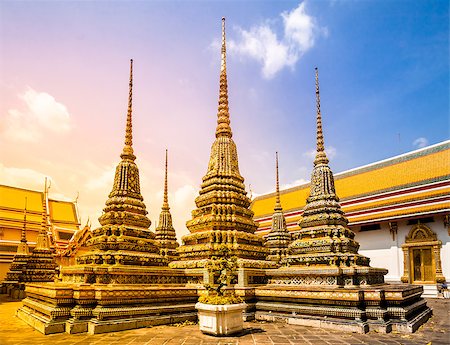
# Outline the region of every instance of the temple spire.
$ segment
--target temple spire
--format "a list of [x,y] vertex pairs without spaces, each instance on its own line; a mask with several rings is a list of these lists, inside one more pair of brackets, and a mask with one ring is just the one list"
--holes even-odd
[[24,255],[28,255],[29,253],[29,249],[26,236],[27,215],[27,197],[25,197],[24,217],[23,220],[23,226],[21,234],[21,239],[19,244],[18,245],[17,250],[17,254]]
[[220,88],[219,91],[218,114],[216,134],[216,138],[223,136],[232,137],[232,133],[230,125],[228,101],[227,83],[226,62],[226,47],[225,24],[225,19],[223,16],[222,21],[222,35],[221,58]]
[[48,229],[47,206],[48,189],[47,184],[47,176],[45,179],[44,192],[42,206],[42,217],[41,228],[37,237],[35,249],[51,250],[50,249],[50,245],[48,233]]
[[168,151],[166,148],[165,159],[165,171],[164,190],[164,196],[162,209],[165,210],[169,210],[170,208],[168,202]]
[[23,243],[27,243],[26,234],[26,226],[27,208],[27,197],[25,197],[25,201],[24,216],[24,222],[21,235],[21,242]]
[[282,208],[280,200],[279,181],[279,176],[278,157],[278,152],[276,152],[276,200],[275,204],[274,211],[278,211],[282,210]]
[[131,58],[130,63],[130,70],[129,89],[128,106],[126,123],[125,138],[124,147],[121,156],[122,159],[130,159],[134,161],[136,157],[134,155],[132,144],[132,98],[133,76],[133,61]]
[[317,116],[316,120],[317,124],[317,151],[316,156],[314,161],[314,165],[321,164],[326,164],[329,162],[325,152],[324,143],[322,124],[322,120],[320,106],[319,78],[318,75],[318,69],[316,66],[315,71],[315,75],[316,97],[316,108]]

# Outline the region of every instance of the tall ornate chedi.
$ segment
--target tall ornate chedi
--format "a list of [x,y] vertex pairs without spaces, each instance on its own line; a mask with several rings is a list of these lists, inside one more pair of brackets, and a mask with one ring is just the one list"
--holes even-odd
[[[116,168],[113,186],[102,214],[99,219],[101,227],[93,230],[93,237],[86,243],[90,249],[87,253],[80,255],[76,261],[79,266],[93,265],[95,274],[97,265],[106,264],[115,264],[129,266],[164,266],[166,262],[159,252],[160,246],[153,233],[149,229],[151,222],[147,215],[147,211],[140,191],[139,170],[135,162],[136,157],[132,145],[132,98],[133,76],[133,60],[131,60],[128,105],[126,120],[124,147],[120,156],[121,160]],[[97,275],[88,275],[79,271],[76,267],[68,267],[63,278],[68,281],[73,279],[70,275],[75,274],[81,279],[105,283],[120,282],[125,279],[123,275],[115,275],[110,272],[105,274],[103,268],[97,270]]]
[[256,318],[260,320],[284,320],[290,323],[318,326],[363,333],[370,329],[380,332],[389,332],[393,330],[404,332],[412,332],[432,315],[424,300],[420,298],[423,287],[408,285],[395,285],[383,284],[387,269],[369,267],[369,258],[358,254],[359,244],[354,240],[355,235],[347,226],[348,222],[341,208],[335,191],[333,174],[328,165],[328,159],[325,152],[320,104],[318,73],[316,68],[317,132],[317,150],[311,179],[310,192],[302,217],[299,223],[300,229],[295,240],[289,245],[286,266],[275,270],[266,270],[268,277],[268,285],[255,288],[256,304]]
[[286,222],[280,200],[279,179],[278,152],[276,152],[276,197],[274,209],[274,213],[272,216],[272,225],[270,231],[266,237],[265,246],[270,249],[270,254],[266,259],[280,263],[281,263],[287,255],[287,251],[288,247],[291,242],[291,235],[286,226]]
[[160,253],[169,261],[174,261],[178,256],[177,249],[179,245],[176,239],[176,234],[175,230],[173,226],[172,218],[168,201],[168,152],[166,148],[165,159],[165,171],[164,188],[163,203],[161,211],[159,218],[159,223],[155,230],[156,240],[161,244]]
[[[299,222],[300,230],[297,234],[297,238],[290,246],[287,261],[289,265],[308,268],[315,267],[331,267],[342,268],[346,271],[326,278],[330,281],[335,279],[334,284],[343,285],[362,285],[383,283],[387,269],[377,269],[369,267],[369,258],[358,254],[359,244],[354,240],[355,234],[347,227],[348,221],[340,206],[338,197],[335,192],[334,179],[325,150],[321,116],[318,71],[316,67],[316,111],[317,129],[316,154],[313,171],[311,177],[310,194],[306,202],[301,220]],[[347,274],[346,268],[351,268],[352,274]],[[357,267],[357,272],[353,269]]]
[[195,201],[197,207],[192,213],[192,219],[186,223],[190,234],[183,237],[183,245],[178,248],[181,260],[171,263],[171,267],[184,268],[204,267],[207,260],[214,255],[219,255],[218,247],[222,244],[227,244],[233,255],[237,256],[240,267],[268,267],[274,264],[265,260],[269,250],[263,246],[263,239],[254,233],[258,225],[252,220],[253,212],[249,209],[250,201],[245,190],[244,179],[239,172],[237,148],[232,138],[228,100],[227,81],[225,27],[225,19],[222,17],[222,38],[220,83],[217,119],[216,138],[212,145],[210,158],[207,172],[203,179],[199,195]]
[[140,190],[138,168],[136,164],[132,144],[132,69],[133,65],[131,60],[128,106],[125,135],[125,144],[120,156],[121,160],[116,169],[113,187],[106,202],[103,214],[99,219],[101,226],[92,231],[92,236],[87,242],[87,251],[76,257],[76,265],[61,268],[60,281],[49,283],[31,283],[26,286],[27,297],[18,311],[17,316],[45,334],[64,332],[71,333],[101,333],[196,319],[195,306],[197,291],[195,287],[185,287],[188,280],[183,271],[167,268],[168,258],[160,254],[161,243],[149,229],[150,223]]

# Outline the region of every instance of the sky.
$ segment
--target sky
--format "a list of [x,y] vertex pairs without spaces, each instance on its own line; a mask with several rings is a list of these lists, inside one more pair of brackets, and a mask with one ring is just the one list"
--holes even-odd
[[89,219],[95,227],[113,183],[114,172],[123,146],[128,93],[129,60],[134,58],[133,119],[134,148],[140,173],[141,188],[154,230],[162,204],[165,148],[169,149],[169,202],[178,238],[188,233],[185,223],[190,217],[202,178],[206,171],[215,131],[219,85],[221,18],[226,16],[228,89],[233,136],[238,148],[240,171],[252,196],[272,192],[275,187],[275,152],[279,151],[281,188],[287,188],[309,180],[315,146],[315,107],[314,68],[319,67],[321,105],[326,146],[332,170],[336,173],[381,160],[449,139],[449,1],[339,1],[74,1],[4,1],[0,2],[0,184],[42,190],[46,176],[51,179],[50,197],[77,201],[82,225]]

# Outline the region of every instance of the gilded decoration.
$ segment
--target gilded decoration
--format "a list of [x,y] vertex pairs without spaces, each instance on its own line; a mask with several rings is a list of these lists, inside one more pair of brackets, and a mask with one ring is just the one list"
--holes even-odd
[[[343,212],[339,203],[339,199],[335,191],[333,174],[328,164],[328,159],[325,152],[320,101],[318,72],[316,68],[316,104],[317,110],[316,123],[317,127],[316,154],[311,180],[310,191],[302,217],[299,222],[300,230],[296,235],[296,240],[289,245],[288,254],[286,261],[290,267],[301,267],[313,269],[318,267],[367,268],[368,273],[363,275],[356,274],[346,278],[341,272],[332,283],[339,285],[352,285],[379,284],[384,282],[383,276],[388,270],[370,268],[370,259],[358,253],[359,245],[354,239],[355,235],[347,226],[348,221]],[[319,277],[304,280],[306,284],[316,284],[321,285],[325,282],[332,282],[332,279],[324,280]]]
[[276,197],[274,209],[274,212],[272,216],[272,224],[271,229],[269,233],[265,239],[265,246],[270,249],[270,254],[267,259],[275,262],[280,265],[286,257],[288,253],[288,247],[291,242],[291,235],[286,226],[286,222],[280,200],[279,180],[278,157],[278,152],[276,152]]
[[238,157],[236,145],[232,138],[228,100],[226,58],[225,19],[222,19],[222,40],[220,81],[216,131],[215,134],[216,138],[212,146],[207,172],[203,178],[199,195],[195,200],[197,208],[192,211],[192,218],[186,224],[190,233],[182,238],[182,244],[178,249],[179,259],[171,263],[169,267],[182,268],[205,267],[205,260],[220,254],[219,249],[221,244],[226,244],[230,250],[232,255],[237,257],[239,265],[255,264],[255,260],[260,260],[260,267],[275,267],[275,263],[265,261],[270,249],[264,247],[264,240],[254,233],[258,226],[253,220],[253,213],[249,208],[251,202],[245,190],[244,179],[239,172]]
[[417,283],[442,283],[446,281],[445,277],[443,276],[440,252],[442,245],[442,241],[438,240],[436,234],[426,225],[419,223],[412,227],[405,239],[405,242],[402,246],[404,257],[404,272],[401,278],[402,282]]
[[27,202],[25,198],[24,221],[21,236],[21,241],[18,247],[17,252],[13,259],[10,269],[7,273],[6,278],[3,282],[7,292],[11,297],[21,299],[25,297],[25,283],[30,282],[49,282],[53,281],[56,273],[56,265],[53,251],[51,248],[49,236],[49,226],[47,216],[47,194],[48,190],[46,179],[44,190],[44,196],[42,200],[42,216],[41,227],[38,234],[35,247],[31,253],[27,244],[26,232]]
[[168,201],[168,180],[167,176],[168,170],[168,152],[166,148],[165,165],[165,171],[164,190],[163,203],[161,211],[159,218],[159,223],[155,230],[155,238],[160,244],[160,254],[165,257],[167,261],[171,261],[175,260],[178,256],[177,247],[178,249],[179,245],[176,239],[176,233],[172,222],[172,218]]
[[[128,109],[126,118],[125,137],[123,150],[120,156],[121,160],[117,166],[112,190],[106,202],[106,206],[99,220],[102,227],[92,230],[92,237],[87,242],[88,251],[79,255],[76,259],[77,265],[101,265],[105,264],[116,265],[155,266],[166,266],[168,260],[160,254],[161,244],[156,238],[155,234],[148,229],[151,223],[147,216],[147,211],[140,191],[139,174],[132,145],[132,98],[133,76],[133,60],[131,60],[128,102]],[[101,275],[96,278],[90,277],[90,281],[99,281],[107,284],[111,278]],[[68,275],[71,270],[67,270]]]

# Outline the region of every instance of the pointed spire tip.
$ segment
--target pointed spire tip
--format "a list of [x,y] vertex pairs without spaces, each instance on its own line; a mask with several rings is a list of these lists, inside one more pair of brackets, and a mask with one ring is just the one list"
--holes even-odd
[[130,67],[129,88],[128,105],[126,123],[125,135],[125,139],[123,151],[120,158],[126,158],[134,160],[135,158],[132,146],[132,99],[133,77],[133,59],[130,59]]

